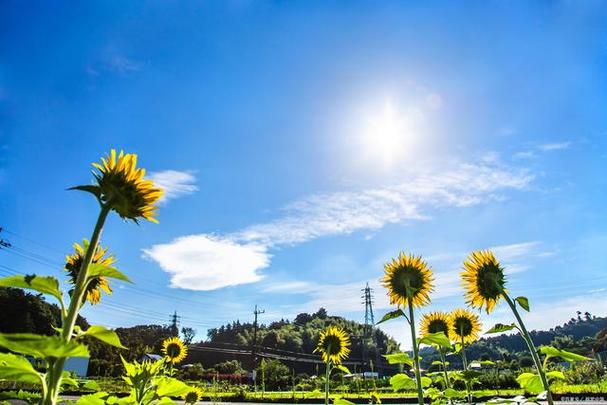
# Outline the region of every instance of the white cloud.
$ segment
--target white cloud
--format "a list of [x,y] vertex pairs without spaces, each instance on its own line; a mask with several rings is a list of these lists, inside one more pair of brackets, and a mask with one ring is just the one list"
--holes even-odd
[[[269,222],[251,225],[239,231],[219,237],[205,234],[193,235],[162,245],[156,245],[146,251],[147,256],[157,261],[163,269],[172,275],[172,285],[192,289],[209,289],[258,281],[261,277],[258,271],[269,265],[268,249],[302,243],[321,237],[348,234],[363,230],[377,230],[389,224],[430,219],[428,215],[420,212],[449,207],[466,207],[502,198],[501,193],[508,189],[524,189],[533,178],[526,171],[515,171],[483,165],[463,164],[450,170],[421,173],[411,175],[399,184],[364,190],[316,194],[294,202],[285,208],[285,215]],[[213,283],[209,283],[209,277],[204,273],[206,268],[212,268]],[[234,254],[240,255],[239,261],[222,255]],[[237,282],[233,282],[235,274],[242,275]],[[180,281],[187,277],[187,284]]]
[[513,159],[515,160],[532,159],[538,156],[537,155],[534,151],[521,151],[523,152],[518,152],[513,155]]
[[163,270],[171,275],[171,287],[177,287],[192,290],[207,291],[229,286],[257,282],[264,277],[258,272],[269,265],[271,256],[267,251],[266,247],[254,244],[238,244],[226,239],[205,235],[191,235],[178,238],[169,243],[156,245],[144,250],[144,257],[150,258],[157,262]]
[[567,149],[571,146],[571,142],[560,142],[558,143],[550,143],[539,145],[538,148],[543,151],[550,151]]
[[111,71],[122,74],[126,74],[136,72],[141,69],[141,64],[134,60],[121,55],[111,55],[106,62],[106,68]]
[[157,185],[164,190],[164,194],[161,200],[163,202],[196,192],[199,188],[195,185],[196,179],[192,172],[186,171],[167,170],[163,171],[150,173],[148,177]]

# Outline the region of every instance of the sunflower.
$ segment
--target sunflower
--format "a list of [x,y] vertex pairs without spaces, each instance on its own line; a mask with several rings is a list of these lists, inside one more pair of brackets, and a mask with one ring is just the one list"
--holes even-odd
[[477,315],[466,309],[459,308],[455,310],[449,315],[451,326],[451,335],[453,339],[461,342],[462,340],[466,343],[470,343],[478,340],[481,329],[481,326],[478,315]]
[[390,303],[405,306],[408,304],[408,298],[410,295],[413,306],[419,307],[430,303],[429,293],[433,290],[433,279],[431,271],[427,264],[422,260],[421,256],[407,255],[401,252],[398,257],[390,262],[385,264],[384,269],[385,273],[381,283],[388,289],[388,295],[390,299]]
[[183,395],[182,398],[186,404],[194,404],[201,400],[203,395],[203,390],[197,387],[191,387],[190,391]]
[[[69,273],[70,282],[75,285],[77,281],[78,275],[83,261],[89,246],[89,241],[84,238],[82,246],[76,242],[73,246],[76,252],[71,255],[66,256],[65,270]],[[105,291],[108,295],[112,293],[108,280],[104,277],[98,276],[96,277],[90,277],[86,289],[85,299],[94,305],[99,303],[101,298],[101,290]],[[107,250],[98,245],[92,258],[92,263],[96,264],[100,264],[106,267],[111,267],[116,259],[111,255],[106,256]],[[69,291],[71,295],[73,290]]]
[[322,354],[323,361],[326,363],[330,362],[334,364],[339,364],[349,355],[350,351],[349,347],[350,343],[349,337],[343,329],[334,326],[330,326],[321,332],[318,344],[314,351]]
[[491,312],[505,291],[505,278],[503,269],[498,261],[490,250],[472,252],[464,262],[464,270],[461,274],[465,291],[466,302],[471,306],[480,309],[485,308],[487,313]]
[[124,219],[130,219],[137,222],[139,217],[158,223],[156,217],[156,204],[163,194],[163,190],[154,186],[153,181],[144,179],[145,170],[137,167],[137,154],[126,154],[121,150],[117,157],[116,150],[112,149],[109,156],[101,159],[101,163],[92,163],[99,172],[92,172],[98,185],[94,186],[75,187],[79,189],[89,191],[96,195],[103,204],[108,204],[110,208],[114,210]]
[[420,327],[420,332],[421,336],[442,332],[449,338],[451,331],[451,321],[448,314],[440,311],[431,312],[422,316]]
[[172,337],[164,340],[162,344],[162,351],[166,358],[169,363],[176,364],[184,360],[187,355],[187,348],[183,342],[177,337]]

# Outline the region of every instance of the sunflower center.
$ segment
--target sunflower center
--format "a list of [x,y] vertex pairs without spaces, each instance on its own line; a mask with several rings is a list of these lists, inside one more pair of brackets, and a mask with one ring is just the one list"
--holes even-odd
[[323,342],[323,346],[326,354],[329,355],[333,355],[331,356],[338,355],[341,351],[341,341],[338,336],[332,335],[327,335],[324,340]]
[[181,348],[178,344],[172,343],[171,343],[166,347],[166,352],[167,356],[171,358],[175,358],[179,356],[181,352]]
[[477,287],[480,294],[483,298],[497,300],[502,292],[505,284],[505,280],[503,272],[495,263],[486,263],[479,269],[477,280]]
[[446,335],[448,334],[449,328],[446,322],[440,319],[435,319],[430,322],[428,326],[428,332],[431,333],[437,333],[442,332]]
[[397,270],[394,274],[391,280],[392,290],[403,297],[409,297],[407,296],[415,297],[424,285],[424,277],[420,270],[414,266],[404,266]]
[[185,402],[188,403],[196,403],[198,400],[198,393],[194,391],[191,391],[187,393],[185,398],[184,399]]
[[466,337],[470,335],[472,333],[473,329],[473,325],[470,319],[463,317],[458,317],[453,322],[456,333],[461,337]]

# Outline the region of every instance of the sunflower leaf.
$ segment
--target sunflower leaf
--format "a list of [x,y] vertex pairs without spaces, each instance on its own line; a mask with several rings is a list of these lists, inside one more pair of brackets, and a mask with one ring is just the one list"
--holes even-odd
[[62,294],[59,288],[59,282],[56,278],[48,276],[46,277],[34,275],[17,275],[0,279],[0,287],[14,287],[34,290],[44,294],[52,295],[60,301],[62,300]]
[[73,340],[67,343],[57,336],[47,336],[25,333],[13,333],[9,334],[0,334],[0,346],[14,352],[39,358],[46,358],[89,357],[89,353],[86,346]]
[[128,349],[122,345],[118,336],[115,331],[106,328],[100,325],[93,325],[85,332],[84,332],[83,336],[90,336],[112,346],[122,349]]
[[530,373],[526,372],[519,375],[516,379],[519,384],[521,388],[528,392],[533,393],[541,393],[544,389],[540,376],[538,374]]
[[132,282],[126,275],[115,268],[111,267],[105,266],[99,263],[91,263],[88,273],[90,277],[102,277],[118,279],[123,281]]
[[520,297],[515,298],[515,300],[522,308],[528,312],[530,311],[530,308],[528,298],[527,298],[523,296],[518,296]]
[[181,381],[174,378],[164,377],[159,379],[157,387],[156,392],[159,397],[168,396],[180,396],[185,394],[192,389],[185,383]]
[[579,361],[592,360],[590,358],[571,352],[555,348],[551,346],[543,346],[538,350],[548,358],[557,357],[570,362]]
[[351,374],[350,370],[345,366],[341,365],[336,365],[335,368],[336,369],[340,371],[345,374]]
[[413,366],[413,359],[409,357],[410,356],[406,353],[402,352],[402,353],[383,355],[387,360],[389,364],[406,364],[412,366]]
[[333,400],[333,404],[336,405],[354,405],[356,404],[348,400],[341,398],[336,398]]
[[418,343],[422,344],[439,346],[445,348],[452,349],[451,343],[448,337],[442,332],[428,334],[418,340]]
[[24,357],[8,353],[0,353],[0,380],[4,380],[15,381],[33,384],[41,384],[42,378],[40,374],[35,370],[30,362]]
[[416,384],[412,378],[405,374],[400,373],[395,375],[390,378],[390,384],[395,392],[396,391],[415,388]]
[[513,323],[509,325],[499,323],[495,325],[485,333],[486,334],[500,333],[508,331],[517,328],[517,326]]
[[406,317],[405,313],[400,309],[396,309],[398,310],[391,311],[384,315],[380,321],[375,324],[377,325],[384,322],[389,320],[398,318],[402,316]]

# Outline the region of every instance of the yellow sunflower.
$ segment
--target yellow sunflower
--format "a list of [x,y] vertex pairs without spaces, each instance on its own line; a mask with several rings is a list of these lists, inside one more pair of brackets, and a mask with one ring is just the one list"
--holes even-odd
[[501,298],[505,288],[505,278],[503,269],[498,261],[490,250],[472,252],[464,262],[464,270],[461,274],[465,291],[465,298],[467,303],[471,306],[480,309],[485,308],[487,313],[490,313]]
[[410,294],[412,303],[414,307],[420,307],[430,303],[429,293],[433,291],[433,278],[432,273],[428,265],[422,260],[421,256],[407,255],[401,252],[399,256],[388,263],[384,267],[384,276],[381,283],[388,289],[388,294],[391,304],[396,304],[399,306],[407,306]]
[[137,154],[126,154],[122,151],[117,155],[116,150],[112,149],[109,156],[101,159],[101,163],[92,163],[99,172],[93,172],[98,185],[75,187],[79,189],[91,192],[104,204],[108,204],[110,208],[114,210],[124,219],[130,219],[137,222],[140,217],[158,223],[156,217],[156,204],[163,194],[163,190],[156,187],[153,181],[144,179],[145,170],[137,167]]
[[440,311],[431,312],[422,316],[420,327],[420,332],[421,336],[442,332],[449,338],[451,331],[451,321],[448,314]]
[[[65,270],[69,273],[70,281],[75,286],[81,266],[89,246],[89,241],[84,238],[82,246],[76,242],[73,246],[76,252],[71,255],[66,256]],[[87,285],[85,299],[94,305],[99,303],[101,299],[101,290],[105,291],[108,295],[112,293],[108,280],[104,277],[98,276],[96,277],[91,277]],[[106,256],[107,250],[98,245],[92,258],[92,264],[97,263],[107,267],[111,267],[116,259],[111,255]]]
[[449,316],[451,327],[451,336],[454,341],[459,342],[464,341],[464,343],[470,343],[478,340],[481,329],[480,321],[478,315],[477,315],[466,309],[459,308],[451,312]]
[[330,326],[320,333],[319,342],[314,352],[320,352],[325,363],[330,362],[334,364],[339,364],[349,355],[350,351],[349,347],[350,343],[349,337],[343,329],[334,326]]
[[183,342],[177,337],[172,337],[164,340],[162,344],[162,352],[169,363],[176,364],[186,359],[187,354],[187,348]]
[[201,400],[203,395],[203,390],[197,387],[192,387],[190,388],[192,389],[182,396],[182,398],[186,404],[194,404]]

